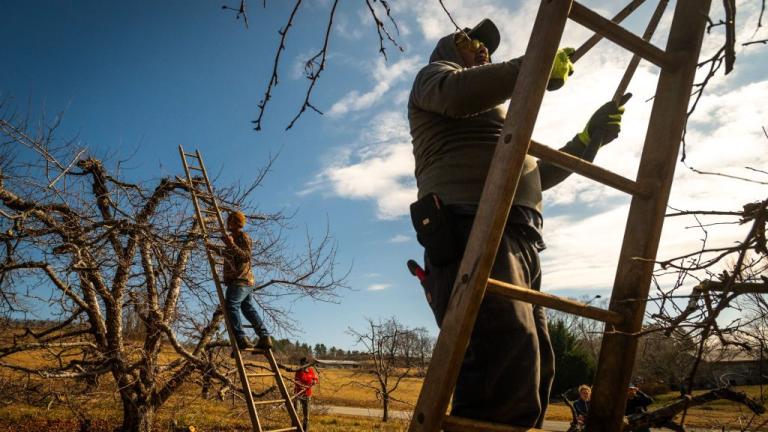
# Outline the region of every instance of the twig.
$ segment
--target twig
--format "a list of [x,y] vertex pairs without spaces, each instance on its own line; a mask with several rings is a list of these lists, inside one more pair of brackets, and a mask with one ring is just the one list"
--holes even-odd
[[233,8],[223,4],[222,9],[235,11],[237,12],[236,16],[236,20],[239,20],[242,15],[246,29],[248,29],[248,20],[246,12],[246,0],[241,0],[240,3],[239,8]]
[[58,180],[62,177],[79,161],[80,157],[86,150],[86,148],[82,148],[75,156],[72,160],[72,162],[56,177],[48,184],[48,188],[49,188],[53,187]]
[[443,0],[439,0],[439,2],[442,8],[457,31],[463,31],[461,27],[457,24],[443,2]]
[[751,42],[742,43],[742,46],[747,46],[755,44],[764,44],[762,45],[768,44],[768,39],[761,39],[763,40],[749,41]]
[[[295,123],[308,108],[310,108],[321,115],[323,114],[320,110],[310,103],[311,94],[325,66],[327,55],[328,44],[337,5],[339,0],[334,0],[329,17],[322,49],[309,60],[305,63],[305,71],[310,82],[310,84],[307,90],[304,102],[299,111],[286,128],[287,131],[292,128]],[[319,64],[316,63],[318,58],[320,58]],[[317,64],[317,68],[315,70],[315,64]]]
[[697,169],[689,165],[683,161],[685,166],[690,170],[698,174],[718,176],[747,182],[752,183],[764,185],[768,185],[768,182],[764,181],[755,180],[750,178],[721,173],[717,172],[705,171]]
[[256,119],[251,122],[255,124],[254,128],[256,131],[260,131],[262,126],[262,120],[267,104],[271,98],[272,89],[279,83],[278,74],[278,68],[281,54],[285,49],[285,41],[289,30],[292,25],[297,12],[303,0],[296,0],[296,3],[295,3],[285,27],[278,31],[281,37],[279,45],[274,60],[272,74],[266,91],[264,97],[258,104],[259,113]]
[[[365,0],[370,13],[376,25],[377,34],[379,39],[379,51],[382,55],[386,61],[387,60],[386,51],[384,45],[384,37],[381,32],[383,32],[387,39],[402,52],[403,49],[390,34],[386,29],[383,22],[379,19],[372,4],[371,5],[371,0]],[[385,9],[388,16],[390,12],[388,5],[385,4]],[[392,20],[391,15],[389,20]]]

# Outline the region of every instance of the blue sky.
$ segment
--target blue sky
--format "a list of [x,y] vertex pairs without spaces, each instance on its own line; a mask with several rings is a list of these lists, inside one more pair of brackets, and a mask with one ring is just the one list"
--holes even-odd
[[[200,149],[211,172],[226,167],[220,181],[249,180],[270,154],[281,154],[255,198],[262,209],[297,211],[292,241],[300,249],[306,230],[319,236],[328,224],[339,245],[339,268],[351,267],[350,291],[342,291],[339,305],[304,301],[288,304],[304,332],[290,337],[352,349],[347,327],[363,327],[365,317],[376,319],[395,315],[408,326],[424,326],[436,334],[436,326],[419,287],[405,269],[405,260],[422,256],[412,232],[406,206],[416,198],[405,105],[411,81],[439,37],[453,29],[436,1],[392,3],[404,53],[387,44],[388,62],[378,54],[378,39],[364,2],[341,1],[331,37],[329,62],[311,100],[326,116],[307,112],[290,131],[283,131],[301,105],[307,83],[301,76],[301,63],[320,48],[330,4],[328,0],[305,0],[289,36],[280,69],[280,81],[268,106],[261,133],[251,129],[268,82],[279,37],[277,31],[286,21],[293,1],[268,1],[264,10],[260,1],[249,1],[249,30],[220,7],[222,2],[200,1],[133,2],[59,1],[37,2],[0,1],[0,66],[0,92],[29,113],[66,111],[61,136],[78,136],[96,156],[131,157],[125,177],[145,180],[181,174],[176,145]],[[545,234],[549,249],[543,253],[544,291],[577,296],[610,291],[629,200],[623,195],[574,176],[545,196]],[[739,47],[736,71],[727,77],[718,76],[692,119],[689,135],[689,165],[744,176],[744,166],[768,167],[768,143],[759,127],[768,125],[768,69],[765,65],[765,47]],[[547,95],[534,138],[556,148],[581,130],[591,111],[610,98],[630,55],[603,41],[576,66],[576,73],[563,90]],[[446,4],[460,24],[470,26],[483,17],[492,17],[502,29],[502,43],[495,60],[511,59],[523,53],[538,1],[447,0]],[[633,179],[645,130],[657,70],[643,61],[631,88],[636,96],[627,107],[622,137],[599,154],[597,163]],[[740,208],[743,203],[766,197],[766,185],[738,183],[720,178],[695,175],[680,164],[670,204],[689,209]],[[659,257],[670,256],[697,246],[701,233],[681,229],[692,221],[667,221]],[[740,41],[765,38],[767,30],[755,34],[758,1],[739,1]],[[578,46],[590,33],[571,22],[562,45]],[[646,4],[626,26],[640,34],[653,6]],[[739,228],[726,227],[710,240],[727,243],[743,238]],[[608,17],[619,8],[615,1],[584,1]],[[717,29],[705,41],[703,57],[710,55],[722,41]],[[667,34],[669,12],[657,33]],[[664,36],[653,39],[663,48]],[[718,1],[712,15],[720,16]]]

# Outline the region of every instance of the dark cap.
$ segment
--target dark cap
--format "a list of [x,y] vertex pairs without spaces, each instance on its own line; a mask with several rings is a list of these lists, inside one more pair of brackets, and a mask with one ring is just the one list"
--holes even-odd
[[500,34],[498,28],[490,19],[486,18],[482,20],[472,29],[466,28],[463,31],[472,39],[476,39],[482,42],[488,50],[490,56],[498,47],[500,43]]

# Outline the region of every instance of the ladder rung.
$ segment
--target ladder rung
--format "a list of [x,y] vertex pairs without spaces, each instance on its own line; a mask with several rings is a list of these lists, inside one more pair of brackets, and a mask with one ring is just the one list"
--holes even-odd
[[267,373],[266,372],[264,373],[257,373],[247,374],[248,377],[272,377],[276,376],[275,373],[271,372]]
[[497,294],[514,299],[550,308],[615,325],[623,323],[624,319],[622,315],[614,311],[598,308],[576,301],[563,298],[490,278],[488,280],[488,291]]
[[[603,36],[599,34],[594,34],[570,56],[574,63],[578,60],[595,45],[602,40]],[[613,17],[612,21],[618,24],[621,22],[645,2],[647,0],[633,0]]]
[[294,426],[292,426],[292,427],[276,429],[266,430],[263,432],[285,432],[294,431],[298,430],[298,428]]
[[202,171],[204,170],[200,167],[192,166],[193,165],[188,165],[188,168],[191,170]]
[[628,179],[584,160],[561,151],[549,147],[534,141],[530,141],[529,154],[533,156],[547,161],[573,172],[629,194],[643,198],[647,198],[651,195],[650,191],[642,187],[636,182]]
[[263,405],[270,405],[279,404],[290,403],[283,399],[274,399],[276,400],[271,400],[255,401],[252,403],[256,406]]
[[545,432],[544,430],[532,428],[499,424],[454,416],[445,416],[442,423],[442,430],[449,432]]
[[211,210],[203,208],[201,211],[202,212],[210,214],[218,214],[218,212],[214,210]]
[[192,153],[188,153],[184,152],[184,154],[185,156],[194,158],[198,159],[200,158],[196,155],[198,154]]
[[571,8],[569,16],[572,20],[601,35],[628,50],[666,70],[674,70],[678,64],[673,56],[630,32],[622,27],[603,17],[579,3],[574,1]]

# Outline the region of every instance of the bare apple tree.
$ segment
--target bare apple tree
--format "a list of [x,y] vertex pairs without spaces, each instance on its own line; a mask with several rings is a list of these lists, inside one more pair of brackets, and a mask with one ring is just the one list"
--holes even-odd
[[[0,368],[48,380],[78,380],[96,384],[102,377],[110,376],[123,407],[122,431],[151,431],[156,412],[186,381],[195,380],[241,391],[227,356],[217,353],[229,344],[223,330],[222,312],[213,289],[199,229],[192,212],[187,182],[176,176],[155,181],[129,181],[106,164],[70,142],[55,139],[56,120],[34,131],[28,130],[25,120],[5,109],[0,120],[0,220],[0,310],[5,317],[3,332],[9,336],[0,348]],[[217,193],[225,209],[242,208],[248,215],[251,235],[254,240],[253,261],[259,287],[256,297],[272,326],[290,330],[294,322],[278,299],[311,297],[329,302],[345,280],[336,273],[335,244],[328,232],[316,241],[309,239],[303,252],[295,253],[282,235],[289,221],[282,213],[257,213],[249,196],[267,172],[268,165],[250,185],[220,188]],[[41,325],[19,329],[18,317],[36,311],[47,320]],[[45,357],[45,366],[32,367],[19,360],[26,352]]]
[[363,330],[348,329],[348,333],[354,337],[357,345],[363,348],[362,352],[367,358],[361,371],[356,373],[354,384],[374,391],[383,408],[382,421],[386,422],[389,418],[389,406],[391,401],[398,401],[393,396],[402,382],[418,364],[422,350],[418,331],[408,328],[393,317],[383,321],[376,322],[367,318],[367,328]]

